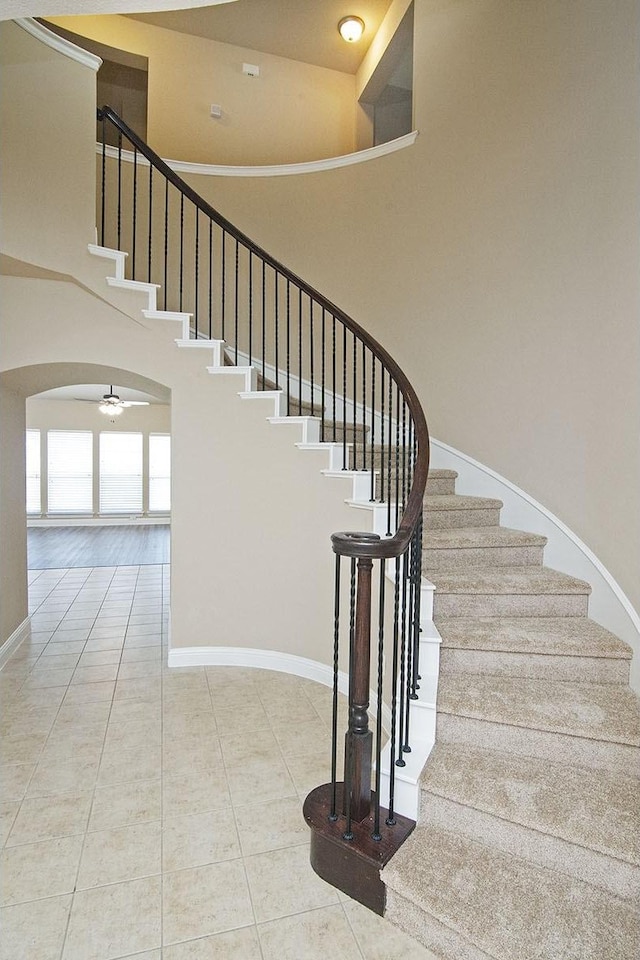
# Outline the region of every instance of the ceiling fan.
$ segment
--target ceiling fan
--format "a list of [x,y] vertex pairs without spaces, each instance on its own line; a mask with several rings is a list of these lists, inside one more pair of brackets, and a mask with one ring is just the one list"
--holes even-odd
[[135,406],[144,406],[149,405],[149,401],[129,401],[121,400],[119,396],[113,391],[113,385],[110,385],[108,393],[104,394],[102,399],[99,403],[98,409],[103,413],[107,415],[120,415],[124,408]]

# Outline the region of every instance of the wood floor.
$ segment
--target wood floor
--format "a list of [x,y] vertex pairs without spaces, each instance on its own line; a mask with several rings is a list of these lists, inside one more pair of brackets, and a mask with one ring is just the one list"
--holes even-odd
[[59,527],[28,527],[28,567],[33,570],[46,569],[127,565],[164,564],[169,563],[169,525],[126,525]]

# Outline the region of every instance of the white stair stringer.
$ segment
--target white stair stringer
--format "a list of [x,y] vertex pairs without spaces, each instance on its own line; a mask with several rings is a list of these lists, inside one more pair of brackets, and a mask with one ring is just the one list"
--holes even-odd
[[[255,366],[233,366],[225,363],[225,341],[190,337],[191,313],[158,310],[157,305],[157,291],[160,285],[125,279],[126,252],[89,244],[89,253],[113,263],[115,276],[105,278],[108,286],[137,292],[147,296],[148,304],[140,310],[146,321],[172,321],[180,324],[180,337],[174,339],[178,349],[203,349],[213,351],[212,363],[206,367],[208,373],[218,376],[239,376],[244,383],[238,394],[242,401],[268,401],[272,406],[272,415],[265,418],[273,425],[299,425],[301,438],[294,444],[302,451],[324,451],[328,456],[327,468],[320,472],[331,479],[350,479],[352,483],[352,497],[345,500],[348,505],[368,511],[372,531],[384,537],[386,533],[388,509],[386,503],[370,502],[370,472],[346,469],[352,444],[334,441],[319,442],[321,418],[309,416],[286,416],[286,398],[283,390],[257,391],[258,371]],[[411,753],[403,753],[404,767],[395,766],[394,811],[416,820],[419,800],[418,779],[435,741],[435,707],[438,673],[440,638],[432,619],[434,586],[422,577],[421,586],[421,611],[419,657],[420,687],[417,700],[410,703],[410,724]],[[392,761],[388,746],[383,749],[381,760],[381,803],[388,806]],[[393,584],[389,564],[387,568],[387,579]],[[389,716],[387,707],[384,716]]]
[[91,255],[100,258],[113,262],[114,266],[115,275],[113,279],[121,280],[125,280],[125,265],[128,254],[127,252],[100,246],[96,244],[88,244],[88,250]]

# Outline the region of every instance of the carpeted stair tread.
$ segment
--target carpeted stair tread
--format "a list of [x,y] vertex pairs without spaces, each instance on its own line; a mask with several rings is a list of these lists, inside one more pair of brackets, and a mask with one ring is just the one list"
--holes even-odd
[[444,648],[526,653],[544,655],[595,657],[631,660],[632,649],[608,630],[586,617],[517,617],[509,618],[487,617],[468,618],[445,616],[437,619],[437,624]]
[[640,865],[640,804],[638,800],[639,784],[636,778],[611,772],[516,755],[504,751],[475,748],[466,745],[436,744],[421,775],[421,787],[424,792],[423,806],[428,809],[430,793],[487,813],[493,816],[636,865]]
[[[640,701],[629,688],[608,684],[556,682],[543,680],[493,676],[475,676],[467,674],[454,674],[441,677],[438,691],[438,712],[511,726],[521,727],[603,742],[636,746],[640,745]],[[628,771],[635,776],[640,776],[640,770]]]
[[[637,912],[624,901],[586,883],[530,864],[518,858],[492,849],[434,826],[419,825],[381,874],[390,891],[387,917],[403,927],[402,898],[423,911],[425,923],[419,939],[429,948],[429,923],[432,918],[459,934],[465,941],[496,960],[637,960],[640,935]],[[440,952],[444,960],[457,960],[462,953]],[[401,901],[395,906],[394,891]],[[416,933],[414,921],[409,932]]]
[[523,567],[494,567],[479,565],[436,572],[433,579],[439,594],[482,595],[490,594],[495,595],[590,595],[591,587],[586,582],[546,567],[529,566]]

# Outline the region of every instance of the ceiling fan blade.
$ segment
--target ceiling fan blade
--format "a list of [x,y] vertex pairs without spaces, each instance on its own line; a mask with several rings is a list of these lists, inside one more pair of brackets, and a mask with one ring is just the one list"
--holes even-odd
[[145,406],[149,405],[149,401],[120,401],[120,405],[124,407],[139,406]]

